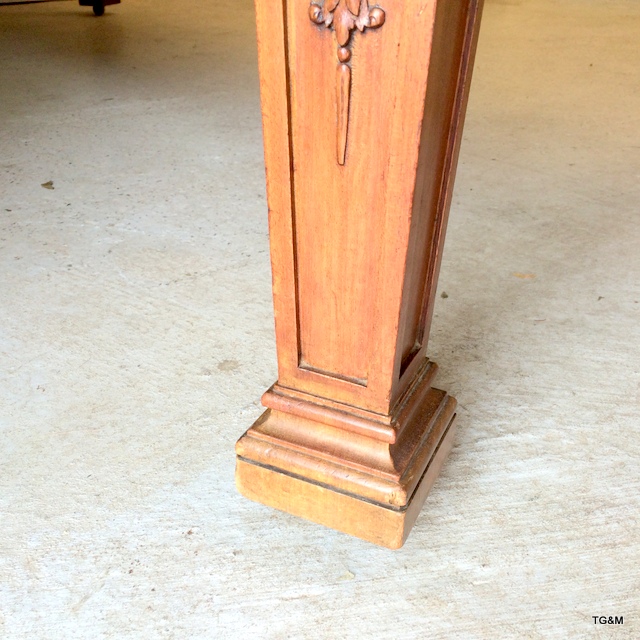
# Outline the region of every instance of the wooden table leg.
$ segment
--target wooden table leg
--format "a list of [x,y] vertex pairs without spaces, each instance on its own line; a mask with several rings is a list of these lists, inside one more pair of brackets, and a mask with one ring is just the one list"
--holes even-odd
[[248,498],[394,549],[402,546],[452,445],[456,401],[432,385],[437,366],[426,358],[427,342],[478,31],[482,0],[382,0],[375,6],[363,0],[256,0],[279,378],[261,399],[267,410],[237,443],[237,488]]

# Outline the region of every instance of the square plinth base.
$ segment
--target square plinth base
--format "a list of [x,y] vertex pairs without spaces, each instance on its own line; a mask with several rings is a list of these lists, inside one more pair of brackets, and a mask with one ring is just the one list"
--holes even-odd
[[236,482],[238,489],[245,497],[286,512],[360,538],[375,544],[393,549],[400,548],[404,543],[440,470],[453,445],[455,426],[455,414],[448,424],[443,426],[443,435],[407,505],[402,508],[394,508],[370,501],[349,493],[337,491],[326,485],[313,482],[281,470],[237,457]]

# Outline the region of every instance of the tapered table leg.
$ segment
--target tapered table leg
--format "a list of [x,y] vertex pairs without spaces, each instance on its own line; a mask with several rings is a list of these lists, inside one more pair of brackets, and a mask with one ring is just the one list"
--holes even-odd
[[480,17],[481,0],[381,0],[378,6],[362,0],[256,0],[279,379],[262,397],[267,410],[237,443],[236,479],[239,490],[250,498],[393,549],[402,546],[452,445],[456,400],[431,385],[437,368],[425,355]]

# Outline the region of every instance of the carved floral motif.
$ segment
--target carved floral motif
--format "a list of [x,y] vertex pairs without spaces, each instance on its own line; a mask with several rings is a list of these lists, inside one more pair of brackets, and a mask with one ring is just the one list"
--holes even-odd
[[325,0],[323,5],[312,2],[309,11],[310,19],[317,24],[325,24],[328,28],[333,24],[339,46],[344,47],[348,44],[352,30],[357,29],[361,32],[366,28],[376,28],[382,26],[385,20],[385,12],[379,7],[370,8],[368,0]]
[[309,16],[312,22],[334,29],[338,46],[337,54],[339,62],[337,78],[337,108],[338,112],[337,151],[337,158],[340,165],[345,163],[351,84],[351,67],[347,64],[351,58],[351,52],[348,47],[350,42],[352,32],[356,29],[362,32],[367,28],[378,28],[384,24],[386,16],[384,10],[378,7],[370,7],[368,0],[326,0],[321,4],[313,1],[309,8]]

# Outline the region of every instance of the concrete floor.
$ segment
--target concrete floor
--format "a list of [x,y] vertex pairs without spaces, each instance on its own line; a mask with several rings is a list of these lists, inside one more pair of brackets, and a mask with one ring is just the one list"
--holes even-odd
[[[640,638],[640,438],[640,93],[640,5],[635,1],[490,0],[486,7],[442,275],[430,352],[441,368],[439,384],[457,396],[461,407],[457,444],[405,548],[394,553],[248,502],[235,493],[233,443],[260,413],[259,396],[276,378],[253,10],[250,0],[126,0],[98,20],[72,2],[0,7],[0,637],[10,639],[407,638]],[[624,616],[623,627],[595,626],[591,616]]]

